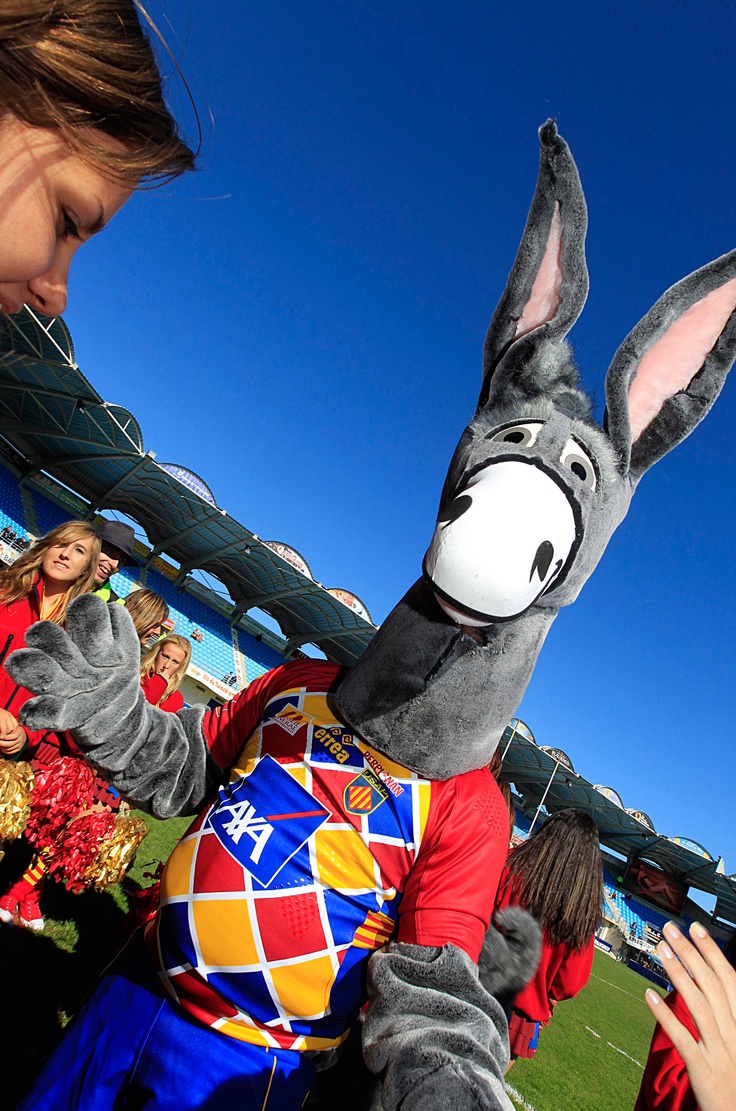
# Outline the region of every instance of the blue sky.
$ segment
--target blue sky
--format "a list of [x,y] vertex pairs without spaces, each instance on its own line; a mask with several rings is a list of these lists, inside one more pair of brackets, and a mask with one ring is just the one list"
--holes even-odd
[[[288,542],[306,557],[318,581],[357,592],[379,623],[419,573],[447,463],[477,398],[483,336],[514,256],[536,180],[538,125],[554,115],[578,162],[590,210],[588,306],[571,334],[585,384],[601,407],[605,370],[619,343],[669,284],[736,245],[733,57],[736,37],[731,4],[723,2],[521,3],[512,6],[454,1],[271,0],[267,3],[148,0],[193,89],[206,133],[200,174],[134,198],[101,238],[78,255],[67,315],[81,368],[105,398],[131,408],[159,461],[184,463],[208,481],[220,505],[263,538]],[[541,743],[562,746],[587,778],[617,788],[627,806],[648,810],[660,832],[699,839],[736,872],[736,836],[731,819],[734,785],[733,645],[736,462],[732,448],[736,401],[736,373],[704,425],[642,480],[629,514],[578,601],[557,618],[520,711]],[[171,100],[192,121],[174,80]]]

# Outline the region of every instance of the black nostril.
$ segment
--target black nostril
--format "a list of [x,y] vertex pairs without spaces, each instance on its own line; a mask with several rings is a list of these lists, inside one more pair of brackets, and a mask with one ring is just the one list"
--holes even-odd
[[551,563],[554,556],[554,548],[550,541],[543,541],[539,546],[535,555],[531,569],[529,579],[530,583],[536,571],[539,575],[540,581],[544,581],[546,577]]
[[456,497],[438,517],[438,523],[443,524],[449,524],[456,520],[466,512],[472,504],[472,497],[467,494]]

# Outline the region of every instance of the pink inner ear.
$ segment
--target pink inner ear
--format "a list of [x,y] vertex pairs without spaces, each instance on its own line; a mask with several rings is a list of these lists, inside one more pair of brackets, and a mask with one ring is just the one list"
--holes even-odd
[[684,312],[642,358],[629,390],[629,404],[632,440],[635,441],[661,410],[665,401],[687,387],[699,370],[720,335],[736,305],[736,277],[714,290]]
[[556,202],[545,253],[531,291],[529,300],[517,324],[516,338],[525,335],[553,318],[559,309],[560,301],[560,289],[563,279],[560,259],[562,231],[559,201]]

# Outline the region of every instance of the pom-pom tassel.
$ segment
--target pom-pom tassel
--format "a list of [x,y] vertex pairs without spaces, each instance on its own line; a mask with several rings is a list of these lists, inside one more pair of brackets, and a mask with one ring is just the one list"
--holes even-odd
[[16,762],[0,759],[0,844],[18,838],[25,830],[31,811],[31,799],[34,783],[33,771],[29,763],[22,761]]

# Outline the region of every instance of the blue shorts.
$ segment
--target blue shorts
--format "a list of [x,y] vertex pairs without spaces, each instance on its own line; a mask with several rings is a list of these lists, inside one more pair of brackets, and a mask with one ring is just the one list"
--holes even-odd
[[311,1062],[298,1052],[268,1049],[236,1040],[191,1020],[170,1002],[154,971],[139,931],[104,975],[72,1024],[18,1111],[140,1111],[145,1108],[157,1111],[232,1111],[239,1107],[262,1111],[293,1111],[300,1108],[314,1080]]

